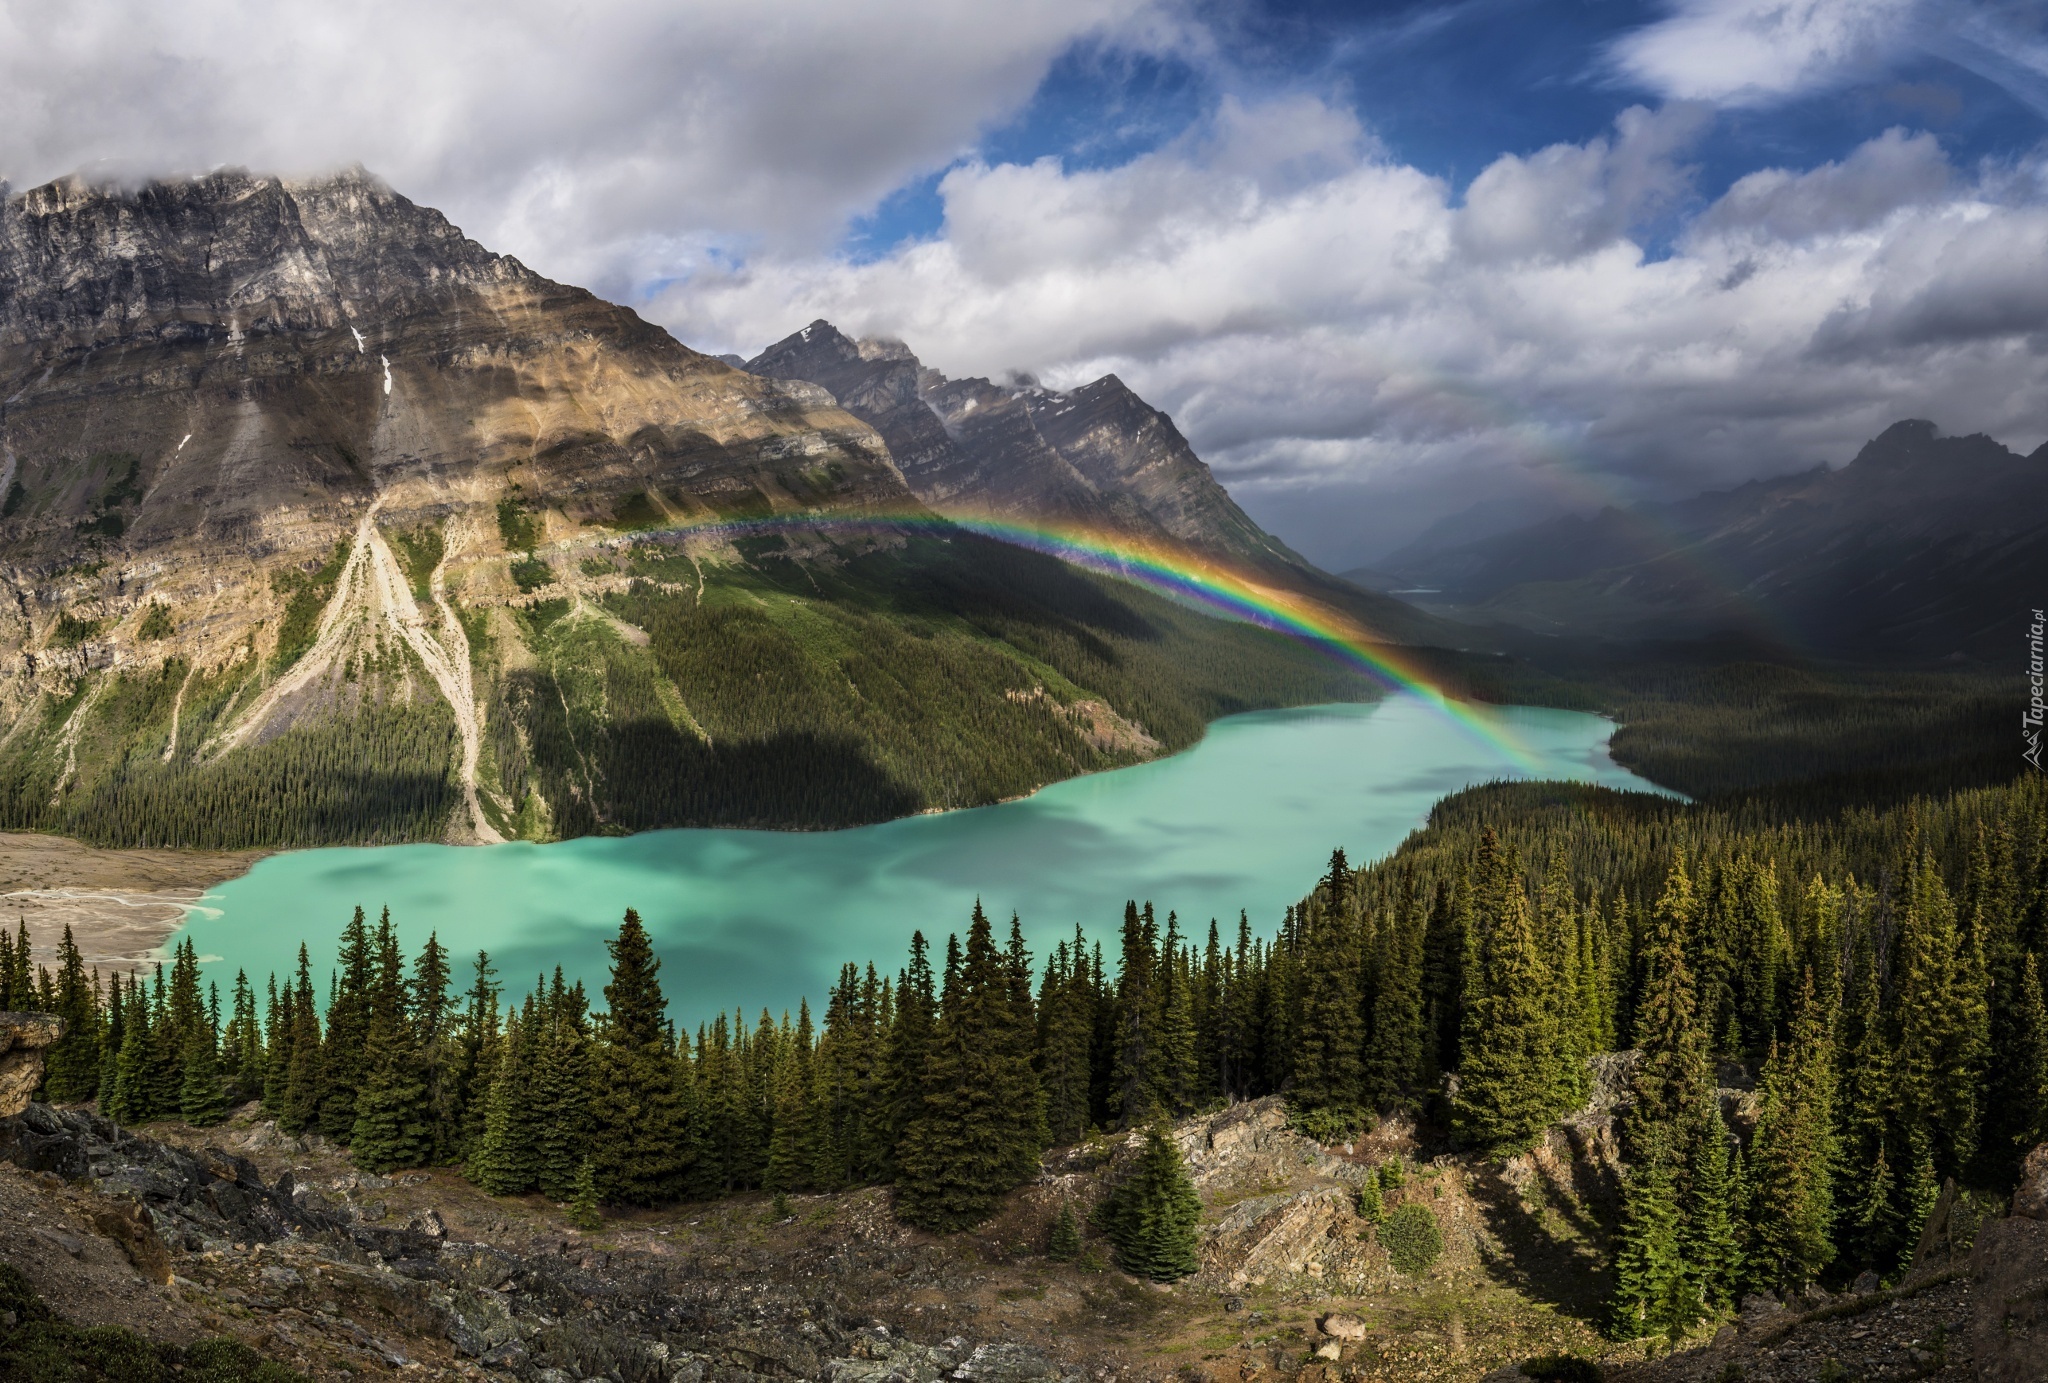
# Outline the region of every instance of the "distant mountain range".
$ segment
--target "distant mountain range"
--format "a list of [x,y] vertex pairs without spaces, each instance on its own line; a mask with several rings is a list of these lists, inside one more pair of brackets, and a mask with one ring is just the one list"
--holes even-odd
[[2048,597],[2048,445],[2022,457],[1987,436],[1942,437],[1931,422],[1910,419],[1891,426],[1840,469],[1819,468],[1674,502],[1556,518],[1475,541],[1417,542],[1354,578],[1378,588],[1426,588],[1413,598],[1428,608],[1480,623],[1497,622],[1538,632],[1624,639],[1684,639],[1730,631],[1829,656],[1880,662],[1927,662],[1959,655],[1998,663],[2014,660],[2028,612]]
[[941,512],[1064,519],[1169,538],[1259,564],[1310,565],[1259,527],[1234,502],[1164,413],[1152,408],[1113,374],[1066,393],[1027,384],[1001,386],[983,378],[949,380],[895,340],[852,340],[821,319],[773,345],[744,365],[748,371],[773,378],[813,381],[881,434],[917,497]]
[[938,510],[1176,539],[1333,602],[1393,638],[1428,638],[1436,621],[1317,571],[1245,517],[1168,420],[1111,377],[1069,394],[941,378],[893,343],[853,343],[821,323],[735,369],[588,292],[546,280],[361,172],[300,181],[230,171],[126,189],[67,179],[0,200],[0,828],[51,829],[120,843],[293,844],[332,840],[541,838],[682,824],[832,825],[990,800],[1190,743],[1207,719],[1231,710],[1364,694],[1365,685],[1297,645],[973,536],[914,527],[687,535],[701,521]]

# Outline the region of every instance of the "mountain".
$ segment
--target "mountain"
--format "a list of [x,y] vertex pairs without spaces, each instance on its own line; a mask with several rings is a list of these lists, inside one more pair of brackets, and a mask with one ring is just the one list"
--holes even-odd
[[1113,374],[1067,393],[1030,384],[998,385],[985,378],[951,380],[924,365],[900,341],[851,339],[821,319],[767,348],[745,366],[755,374],[822,385],[848,411],[873,425],[887,441],[912,491],[939,512],[1098,523],[1145,537],[1159,535],[1260,566],[1307,567],[1306,561],[1261,529],[1238,507],[1164,413],[1149,406]]
[[1835,657],[1881,662],[1937,660],[1957,654],[1993,660],[2015,657],[2027,615],[2048,585],[2048,445],[2022,457],[1983,434],[1944,438],[1929,421],[1895,423],[1840,469],[1819,468],[1665,504],[1562,517],[1480,541],[1431,549],[1414,545],[1383,564],[1409,586],[1435,589],[1466,618],[1497,621],[1547,633],[1579,633],[1618,638],[1687,638],[1732,631]]
[[1271,635],[1194,615],[1142,592],[961,533],[711,538],[677,533],[691,519],[919,509],[885,437],[813,383],[767,378],[690,350],[628,310],[543,278],[359,171],[302,181],[235,172],[121,188],[68,179],[0,200],[0,828],[54,830],[118,844],[271,845],[345,840],[542,838],[683,824],[834,825],[995,799],[1191,742],[1214,715],[1251,706],[1366,694],[1361,685]]

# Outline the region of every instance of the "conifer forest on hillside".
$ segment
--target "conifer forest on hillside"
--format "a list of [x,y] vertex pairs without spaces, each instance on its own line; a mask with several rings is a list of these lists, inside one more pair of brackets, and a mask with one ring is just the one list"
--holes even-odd
[[[368,1170],[450,1164],[490,1194],[540,1193],[580,1214],[758,1189],[785,1194],[891,1182],[902,1220],[941,1232],[984,1221],[1053,1146],[1278,1091],[1302,1132],[1339,1141],[1395,1110],[1416,1114],[1450,1146],[1489,1156],[1518,1152],[1587,1098],[1593,1056],[1625,1051],[1627,1184],[1607,1284],[1607,1329],[1620,1338],[1680,1331],[1750,1292],[1901,1273],[1942,1188],[1991,1197],[2010,1187],[2023,1153],[2048,1136],[2048,789],[2035,777],[1818,817],[1760,802],[1705,806],[1564,784],[1500,784],[1455,795],[1392,858],[1354,871],[1339,851],[1270,939],[1245,920],[1188,922],[1133,901],[1112,938],[1077,934],[1040,959],[980,909],[941,946],[918,932],[896,971],[848,963],[818,1013],[670,1015],[647,932],[627,913],[601,997],[543,975],[522,995],[480,954],[462,968],[433,940],[408,961],[387,918],[349,920],[329,993],[309,968],[203,993],[191,942],[151,978],[101,983],[70,947],[58,970],[30,972],[24,934],[0,948],[0,1007],[55,1010],[72,1028],[50,1055],[43,1094],[55,1102],[94,1100],[114,1120],[219,1123],[233,1101],[258,1099],[286,1131],[322,1131]],[[1193,1219],[1177,1152],[1155,1139],[1155,1152],[1099,1218],[1131,1270],[1170,1279],[1191,1270]],[[1739,1131],[1724,1114],[1729,1081],[1756,1089],[1754,1122]]]

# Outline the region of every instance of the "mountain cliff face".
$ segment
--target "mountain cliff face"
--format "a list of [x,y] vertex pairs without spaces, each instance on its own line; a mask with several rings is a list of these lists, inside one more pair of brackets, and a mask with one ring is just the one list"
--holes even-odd
[[2048,445],[2023,457],[1985,436],[1942,437],[1929,421],[1900,421],[1864,446],[1849,465],[1775,478],[1670,504],[1565,517],[1472,544],[1398,554],[1385,564],[1411,585],[1434,588],[1472,615],[1551,632],[1674,639],[1732,629],[1835,656],[1875,661],[1940,659],[1953,655],[2015,659],[2026,618],[2048,584]]
[[[878,437],[815,393],[782,388],[695,354],[625,310],[541,278],[359,173],[309,184],[225,174],[118,195],[67,182],[34,190],[0,208],[0,487],[7,514],[0,541],[19,570],[7,673],[17,695],[45,663],[67,673],[93,657],[119,659],[122,632],[152,600],[164,602],[196,657],[225,657],[273,610],[262,565],[319,565],[375,503],[386,526],[483,512],[514,488],[560,499],[567,521],[606,517],[626,495],[678,495],[709,504],[830,494],[837,503],[895,503],[905,490]],[[94,651],[51,657],[47,624],[83,597],[102,626]],[[467,523],[455,556],[502,554],[494,523]]]
[[[65,180],[0,201],[0,827],[52,829],[124,843],[210,844],[560,835],[674,824],[824,825],[981,801],[1188,740],[1258,672],[1265,644],[1057,568],[902,535],[714,540],[674,532],[693,517],[918,509],[884,437],[814,384],[749,373],[690,350],[633,314],[476,245],[443,218],[358,171],[302,182],[235,172],[121,189]],[[913,469],[951,466],[947,429],[920,401],[929,448],[905,447]],[[1330,695],[1328,675],[1298,660],[1263,696]],[[1180,655],[1217,637],[1234,647],[1217,682]],[[933,721],[973,729],[932,741]],[[876,399],[902,383],[879,370]],[[1125,715],[1151,695],[1145,726]]]
[[901,342],[850,339],[822,319],[773,345],[747,364],[747,370],[776,379],[809,381],[825,388],[843,407],[881,432],[917,497],[942,512],[1091,522],[1139,535],[1164,537],[1257,564],[1304,568],[1307,564],[1243,513],[1164,414],[1150,407],[1112,374],[1065,394],[1033,385],[1003,386],[981,378],[953,380],[927,368]]

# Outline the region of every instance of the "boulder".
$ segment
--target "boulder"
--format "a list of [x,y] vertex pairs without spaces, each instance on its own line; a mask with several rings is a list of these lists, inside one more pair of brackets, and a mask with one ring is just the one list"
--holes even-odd
[[42,1079],[45,1053],[63,1034],[63,1020],[51,1014],[0,1011],[0,1118],[10,1118],[24,1112]]
[[2048,1143],[2043,1143],[2032,1150],[2024,1160],[2020,1177],[2013,1197],[2012,1212],[2014,1216],[2039,1221],[2048,1221]]
[[1369,1328],[1364,1320],[1348,1313],[1332,1312],[1323,1316],[1318,1323],[1319,1329],[1325,1334],[1339,1340],[1362,1340],[1369,1334]]
[[1972,1352],[1977,1378],[1986,1383],[2036,1383],[2042,1376],[2042,1352],[2048,1348],[2048,1221],[2019,1215],[1985,1223],[1971,1252]]

